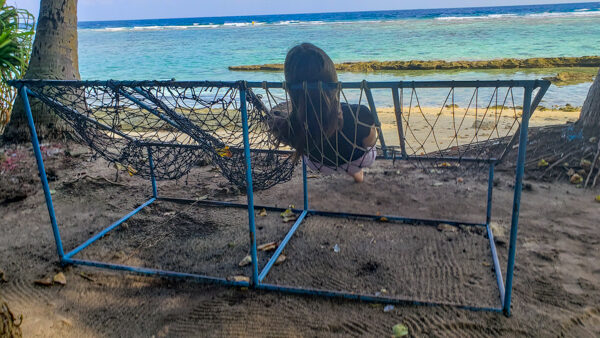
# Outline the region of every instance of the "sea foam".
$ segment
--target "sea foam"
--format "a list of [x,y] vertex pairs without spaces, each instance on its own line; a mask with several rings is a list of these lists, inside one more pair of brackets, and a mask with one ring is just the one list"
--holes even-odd
[[584,11],[562,12],[555,12],[533,13],[524,14],[520,15],[516,14],[498,14],[463,16],[442,16],[434,18],[436,20],[450,20],[478,20],[495,19],[518,18],[529,18],[552,17],[568,17],[572,16],[576,17],[587,16],[600,16],[600,10],[592,11],[587,9]]

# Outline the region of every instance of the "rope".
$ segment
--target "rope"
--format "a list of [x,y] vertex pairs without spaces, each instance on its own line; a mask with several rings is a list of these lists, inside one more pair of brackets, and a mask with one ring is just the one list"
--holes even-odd
[[[108,161],[122,166],[143,177],[151,176],[148,153],[152,153],[154,174],[157,179],[177,179],[189,173],[195,165],[213,163],[225,178],[243,190],[246,186],[246,162],[244,151],[240,90],[245,90],[253,184],[257,191],[290,180],[297,160],[291,147],[293,137],[301,133],[305,143],[301,154],[309,160],[311,168],[319,170],[348,171],[370,165],[367,156],[374,148],[363,144],[363,140],[374,130],[378,140],[385,146],[377,112],[362,104],[364,96],[374,109],[371,90],[365,83],[354,89],[326,86],[322,84],[293,86],[305,102],[293,102],[290,93],[292,89],[284,82],[280,88],[270,88],[266,81],[259,88],[247,89],[244,83],[205,86],[201,84],[180,86],[150,82],[118,82],[72,85],[40,81],[27,84],[35,97],[31,104],[45,104],[72,127],[78,139]],[[402,148],[411,159],[427,156],[429,161],[418,162],[439,166],[451,156],[459,161],[465,157],[486,160],[499,157],[506,149],[506,143],[495,141],[514,134],[520,123],[513,87],[478,88],[417,88],[413,86],[399,90],[397,125],[402,127]],[[330,132],[331,114],[341,114],[343,122]],[[388,151],[395,159],[397,146],[392,145],[381,151]],[[405,99],[405,89],[410,90],[410,97]],[[438,105],[432,97],[439,97]]]
[[[78,86],[39,83],[28,85],[35,97],[48,106],[72,127],[78,139],[89,146],[99,155],[111,163],[117,163],[143,177],[151,177],[148,150],[152,153],[155,178],[160,179],[177,179],[187,174],[195,165],[209,162],[217,166],[225,178],[242,189],[246,187],[246,164],[243,148],[243,132],[238,87],[181,87],[146,84],[127,86],[115,83],[106,85]],[[254,189],[260,190],[290,180],[295,164],[290,154],[278,151],[278,145],[271,133],[267,132],[268,109],[257,95],[247,88],[247,108],[251,153],[253,184]]]

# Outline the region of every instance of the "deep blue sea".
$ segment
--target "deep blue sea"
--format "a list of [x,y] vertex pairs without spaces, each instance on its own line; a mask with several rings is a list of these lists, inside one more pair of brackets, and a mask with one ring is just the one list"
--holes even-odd
[[[288,49],[300,42],[312,42],[325,50],[335,62],[383,60],[478,60],[511,57],[583,56],[600,54],[600,2],[587,3],[523,6],[359,12],[226,17],[207,17],[149,20],[79,22],[79,58],[80,72],[83,79],[160,79],[197,80],[257,80],[282,81],[283,74],[275,72],[231,72],[227,66],[272,63],[282,63]],[[481,71],[459,71],[339,73],[341,81],[378,80],[478,80],[519,78],[530,79],[554,75],[553,70]],[[545,97],[546,105],[570,103],[581,106],[589,87],[587,83],[557,88],[553,86]]]

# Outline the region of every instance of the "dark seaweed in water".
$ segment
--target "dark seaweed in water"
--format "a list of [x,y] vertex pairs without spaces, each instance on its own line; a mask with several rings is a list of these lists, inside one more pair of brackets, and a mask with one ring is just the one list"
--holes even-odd
[[[509,58],[475,61],[414,60],[408,61],[381,61],[347,62],[336,64],[336,71],[356,72],[412,70],[443,70],[466,69],[507,69],[528,68],[526,69],[541,68],[580,67],[600,67],[600,56],[583,56],[581,57],[546,57],[519,59]],[[228,69],[238,71],[283,71],[283,64],[265,64],[262,65],[230,66]]]

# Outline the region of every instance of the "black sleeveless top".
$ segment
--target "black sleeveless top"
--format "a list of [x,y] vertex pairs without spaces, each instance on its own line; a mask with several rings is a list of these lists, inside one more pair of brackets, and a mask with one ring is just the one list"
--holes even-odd
[[343,126],[328,138],[323,137],[322,133],[310,133],[308,137],[308,147],[304,150],[311,161],[333,167],[340,166],[358,159],[363,156],[368,149],[363,147],[362,140],[371,134],[371,129],[375,124],[375,120],[371,111],[365,105],[350,104],[342,103],[341,106],[343,118]]

